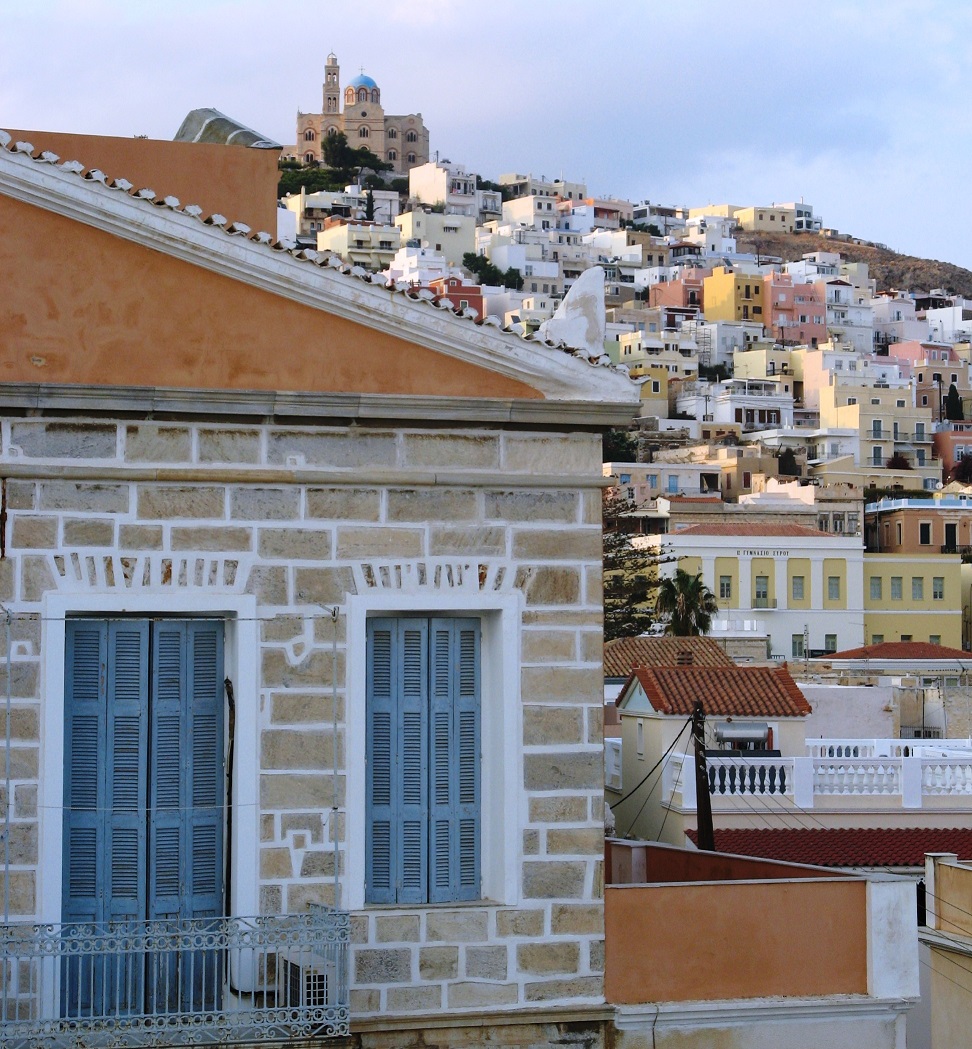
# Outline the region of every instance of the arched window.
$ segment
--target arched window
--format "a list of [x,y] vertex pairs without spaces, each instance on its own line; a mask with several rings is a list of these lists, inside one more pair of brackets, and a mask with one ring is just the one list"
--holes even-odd
[[366,102],[368,99],[368,92],[366,88],[359,88],[357,95],[357,100],[360,102]]
[[379,102],[379,93],[378,89],[372,89],[371,94],[371,100],[374,104]]
[[359,138],[366,138],[370,137],[370,132],[368,126],[362,126],[359,130]]
[[387,134],[388,139],[397,139],[398,135],[397,129],[393,128],[389,128]]
[[407,161],[410,163],[416,163],[416,157],[415,153],[409,153],[407,156]]
[[338,129],[334,126],[329,126],[326,131],[327,135],[332,135],[336,134]]
[[406,139],[408,143],[413,143],[417,141],[417,136],[416,131],[410,130],[407,132]]
[[311,129],[307,129],[304,133],[304,141],[314,141],[316,137],[315,132]]
[[327,112],[334,112],[336,108],[336,100],[333,98],[328,98],[327,103]]
[[315,161],[315,157],[313,153],[309,152],[304,154],[304,159],[305,163],[312,163]]
[[355,100],[355,92],[353,88],[348,87],[345,93],[345,100],[347,104],[353,104]]
[[387,158],[389,161],[393,161],[397,160],[398,153],[396,149],[389,149],[387,153]]

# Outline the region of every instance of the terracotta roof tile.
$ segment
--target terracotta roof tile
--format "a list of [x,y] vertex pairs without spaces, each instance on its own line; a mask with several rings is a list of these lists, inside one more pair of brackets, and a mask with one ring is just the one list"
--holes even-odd
[[835,533],[824,533],[817,529],[801,525],[785,524],[709,523],[700,523],[678,528],[674,535],[711,535],[785,537],[800,538],[811,537],[818,538],[822,535],[833,537]]
[[785,667],[733,666],[712,667],[687,666],[639,667],[632,672],[632,678],[637,678],[654,708],[661,713],[685,716],[692,714],[697,699],[702,699],[707,716],[793,717],[811,714],[811,707]]
[[627,677],[636,666],[671,666],[684,664],[686,652],[690,655],[692,664],[698,666],[735,666],[734,662],[717,642],[707,636],[692,637],[642,637],[618,638],[604,644],[604,674],[608,677]]
[[919,661],[924,660],[972,660],[972,653],[926,642],[884,642],[835,653],[831,653],[818,659],[841,660],[855,659]]
[[[961,858],[972,858],[972,828],[795,828],[715,829],[716,851],[775,860],[830,867],[919,867],[923,865],[925,853],[944,852],[957,854]],[[692,830],[686,832],[693,842],[697,842],[697,832]]]

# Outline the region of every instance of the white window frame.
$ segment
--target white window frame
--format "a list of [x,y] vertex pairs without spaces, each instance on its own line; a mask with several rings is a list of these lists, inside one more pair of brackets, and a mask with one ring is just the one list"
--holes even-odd
[[259,807],[260,661],[260,646],[256,596],[252,595],[191,591],[177,588],[165,593],[100,590],[76,593],[50,592],[42,599],[42,667],[41,747],[38,794],[39,811],[44,813],[39,826],[37,879],[37,916],[39,923],[61,922],[63,861],[63,822],[59,815],[63,804],[65,647],[66,619],[74,615],[97,614],[103,618],[125,613],[137,616],[220,617],[225,621],[224,662],[226,676],[233,682],[236,704],[236,729],[233,786],[234,819],[231,862],[232,882],[226,904],[230,915],[259,914]]
[[402,589],[370,592],[347,596],[346,689],[346,873],[342,883],[342,906],[352,910],[365,909],[366,829],[366,622],[369,617],[403,614],[480,617],[482,630],[481,657],[482,684],[481,695],[481,786],[483,802],[481,819],[482,900],[507,905],[518,904],[522,842],[521,828],[526,824],[527,797],[523,789],[522,705],[520,698],[520,627],[524,597],[520,592],[502,593]]

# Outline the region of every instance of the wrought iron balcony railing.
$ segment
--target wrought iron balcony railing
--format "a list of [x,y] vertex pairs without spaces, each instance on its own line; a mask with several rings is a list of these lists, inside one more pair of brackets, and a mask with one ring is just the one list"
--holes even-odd
[[349,1035],[348,947],[350,922],[348,913],[317,906],[306,914],[109,923],[105,925],[8,923],[0,926],[0,1043],[7,1049],[77,1049],[81,1047],[150,1047],[284,1042]]

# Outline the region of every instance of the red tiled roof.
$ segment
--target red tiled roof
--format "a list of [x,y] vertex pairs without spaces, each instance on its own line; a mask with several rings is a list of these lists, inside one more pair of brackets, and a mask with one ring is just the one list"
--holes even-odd
[[[972,858],[972,828],[795,828],[715,829],[716,851],[774,860],[830,867],[919,867],[923,865],[925,853],[938,852],[955,853],[961,858]],[[697,832],[689,829],[688,836],[697,844]]]
[[687,716],[693,712],[696,700],[702,699],[706,716],[788,717],[803,716],[811,714],[811,707],[785,667],[733,666],[712,667],[696,666],[640,667],[633,670],[632,677],[638,680],[655,710],[667,714]]
[[831,654],[816,658],[834,660],[867,659],[879,661],[886,660],[919,661],[924,660],[959,660],[972,661],[972,653],[926,642],[882,642],[875,644]]
[[627,677],[636,666],[664,666],[681,665],[686,662],[686,654],[690,655],[692,666],[735,666],[734,662],[717,642],[710,638],[702,636],[685,637],[640,637],[618,638],[604,644],[604,674],[608,677]]
[[834,533],[824,533],[817,529],[802,525],[784,524],[709,523],[699,523],[680,528],[673,534],[680,535],[692,534],[702,535],[789,537],[797,538],[810,537],[818,538],[822,535],[834,535]]

